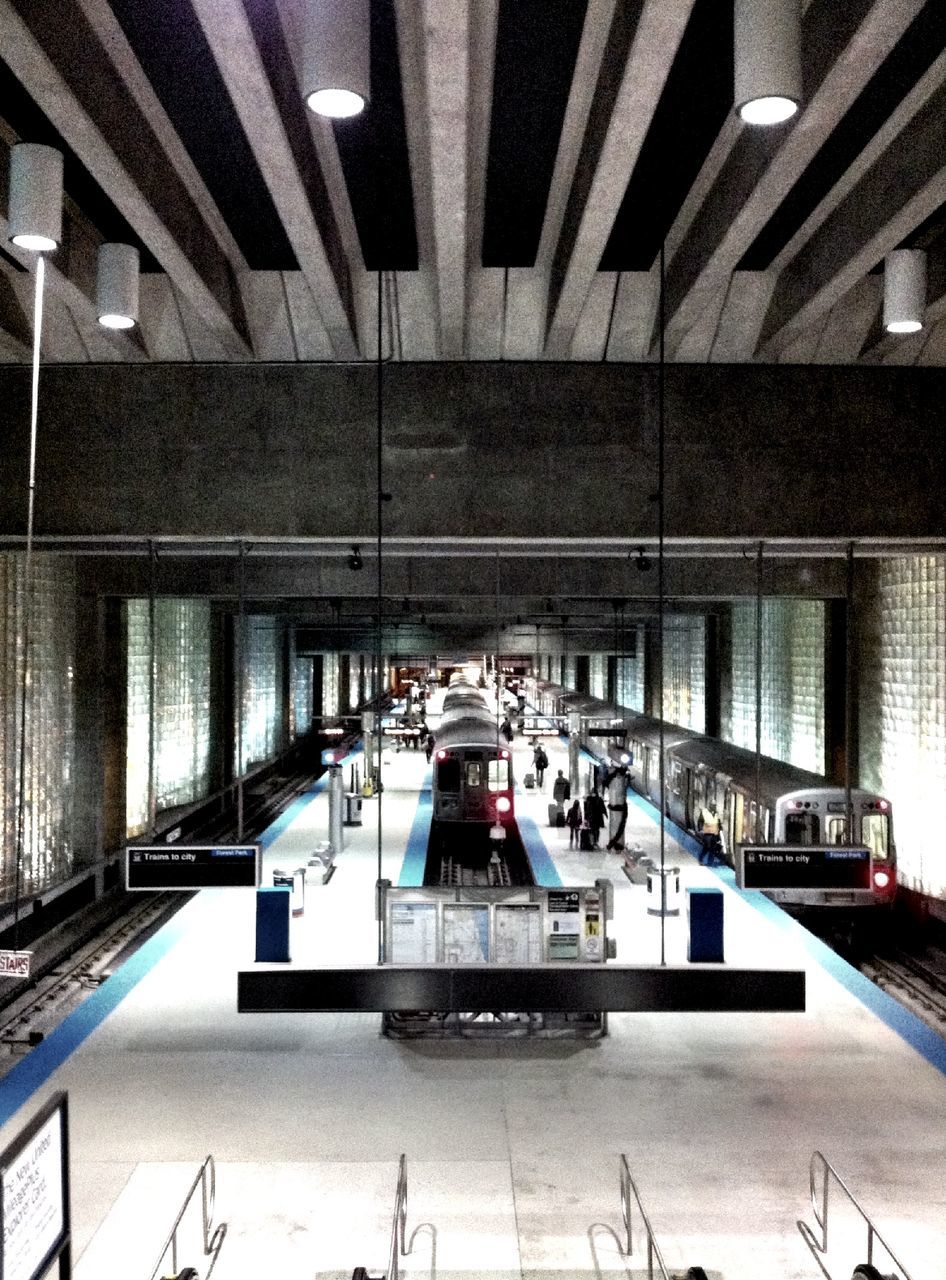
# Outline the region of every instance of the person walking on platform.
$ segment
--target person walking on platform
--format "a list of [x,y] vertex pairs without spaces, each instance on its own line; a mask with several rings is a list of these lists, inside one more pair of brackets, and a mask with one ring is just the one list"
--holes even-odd
[[698,861],[702,865],[715,865],[720,858],[721,852],[721,821],[718,815],[715,802],[710,802],[701,808],[697,820],[697,831],[701,841],[701,850]]
[[569,849],[579,847],[579,833],[583,820],[581,801],[576,798],[572,804],[566,816],[566,824],[569,829]]
[[508,713],[503,720],[501,727],[501,732],[507,743],[511,743],[513,740],[514,734],[511,722]]
[[600,833],[606,821],[607,813],[605,803],[601,796],[595,791],[591,791],[584,801],[584,816],[592,834],[592,844],[594,848],[599,848]]
[[562,770],[560,769],[553,784],[553,800],[558,806],[563,807],[565,802],[570,798],[570,785],[568,779],[565,778]]
[[433,733],[428,730],[425,740],[424,748],[427,762],[430,763],[435,743],[435,739]]
[[540,743],[536,743],[534,750],[534,767],[536,775],[536,785],[539,790],[543,788],[544,773],[547,768],[549,763],[547,755]]

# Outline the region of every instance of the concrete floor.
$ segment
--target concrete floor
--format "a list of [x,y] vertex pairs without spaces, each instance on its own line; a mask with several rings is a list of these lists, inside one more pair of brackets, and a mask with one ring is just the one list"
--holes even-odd
[[[698,1264],[723,1277],[815,1277],[819,1272],[795,1225],[809,1219],[808,1162],[818,1148],[837,1166],[914,1278],[946,1272],[946,1078],[812,957],[796,924],[782,929],[726,885],[726,960],[772,966],[804,964],[809,976],[805,1014],[611,1015],[609,1036],[600,1042],[406,1043],[381,1039],[377,1015],[237,1015],[236,971],[252,963],[254,904],[252,892],[203,892],[176,917],[173,945],[0,1133],[6,1144],[50,1092],[64,1087],[70,1095],[74,1231],[78,1280],[148,1279],[178,1205],[205,1154],[217,1159],[217,1214],[229,1227],[214,1275],[223,1280],[349,1275],[357,1265],[385,1269],[399,1154],[408,1156],[408,1228],[415,1245],[401,1267],[412,1274],[501,1277],[647,1270],[642,1234],[629,1260],[620,1253],[619,1154],[626,1153],[669,1269]],[[375,810],[369,804],[331,883],[308,894],[304,918],[293,923],[293,960],[307,964],[374,963],[373,885],[377,873]],[[655,962],[659,926],[613,856],[568,854],[566,832],[541,828],[565,884],[613,876],[620,961]],[[384,871],[395,881],[426,765],[422,753],[401,752],[386,767]],[[325,832],[325,796],[317,796],[266,853],[267,869],[291,862]],[[832,1210],[831,1274],[846,1277],[867,1252],[858,1221],[838,1203]],[[205,1270],[198,1253],[199,1201],[185,1221],[184,1262]],[[687,883],[719,882],[682,849],[669,848]],[[658,831],[644,811],[632,807],[630,838],[654,846]],[[682,963],[683,924],[667,933],[668,960]],[[548,796],[519,799],[542,822]],[[554,742],[547,790],[564,753]]]

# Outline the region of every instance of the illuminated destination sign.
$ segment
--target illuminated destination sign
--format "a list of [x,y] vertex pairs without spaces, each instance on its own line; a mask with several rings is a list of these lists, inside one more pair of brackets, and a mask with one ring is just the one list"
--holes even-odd
[[260,848],[259,844],[247,846],[127,846],[126,851],[126,886],[128,890],[191,890],[207,888],[256,888],[260,881]]
[[739,847],[736,870],[737,886],[746,889],[824,889],[869,890],[871,886],[871,850],[861,846],[845,846],[746,845]]
[[69,1214],[67,1101],[65,1093],[57,1093],[19,1136],[0,1156],[0,1175],[2,1182],[2,1230],[0,1234],[0,1275],[3,1280],[35,1280],[46,1273],[55,1259],[61,1255],[66,1259],[65,1273],[69,1272],[70,1219]]

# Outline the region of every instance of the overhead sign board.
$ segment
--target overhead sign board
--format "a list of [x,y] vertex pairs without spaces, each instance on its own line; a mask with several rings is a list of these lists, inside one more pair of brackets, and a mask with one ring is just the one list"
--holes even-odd
[[736,863],[736,883],[740,888],[761,890],[816,889],[868,890],[871,886],[871,854],[868,848],[861,846],[744,845],[739,847]]
[[0,1213],[0,1277],[4,1280],[35,1280],[47,1272],[56,1258],[60,1257],[60,1274],[69,1275],[70,1231],[68,1160],[68,1106],[66,1093],[57,1093],[0,1156],[0,1177],[2,1181],[2,1207]]
[[127,846],[126,851],[126,886],[128,890],[191,890],[207,888],[257,888],[260,882],[260,845],[245,846],[164,846]]

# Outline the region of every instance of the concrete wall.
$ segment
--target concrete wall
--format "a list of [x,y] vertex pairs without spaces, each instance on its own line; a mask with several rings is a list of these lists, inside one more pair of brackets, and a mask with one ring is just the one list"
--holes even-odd
[[[362,366],[148,366],[46,367],[42,377],[37,516],[41,534],[363,536],[374,528],[376,503],[374,369]],[[930,369],[674,365],[666,371],[667,532],[687,536],[798,536],[939,535],[944,511],[939,479],[946,471],[946,440],[940,426],[946,371]],[[385,524],[391,536],[652,536],[656,526],[656,370],[652,365],[398,364],[385,370]],[[28,368],[0,369],[0,534],[21,534],[28,431]]]

